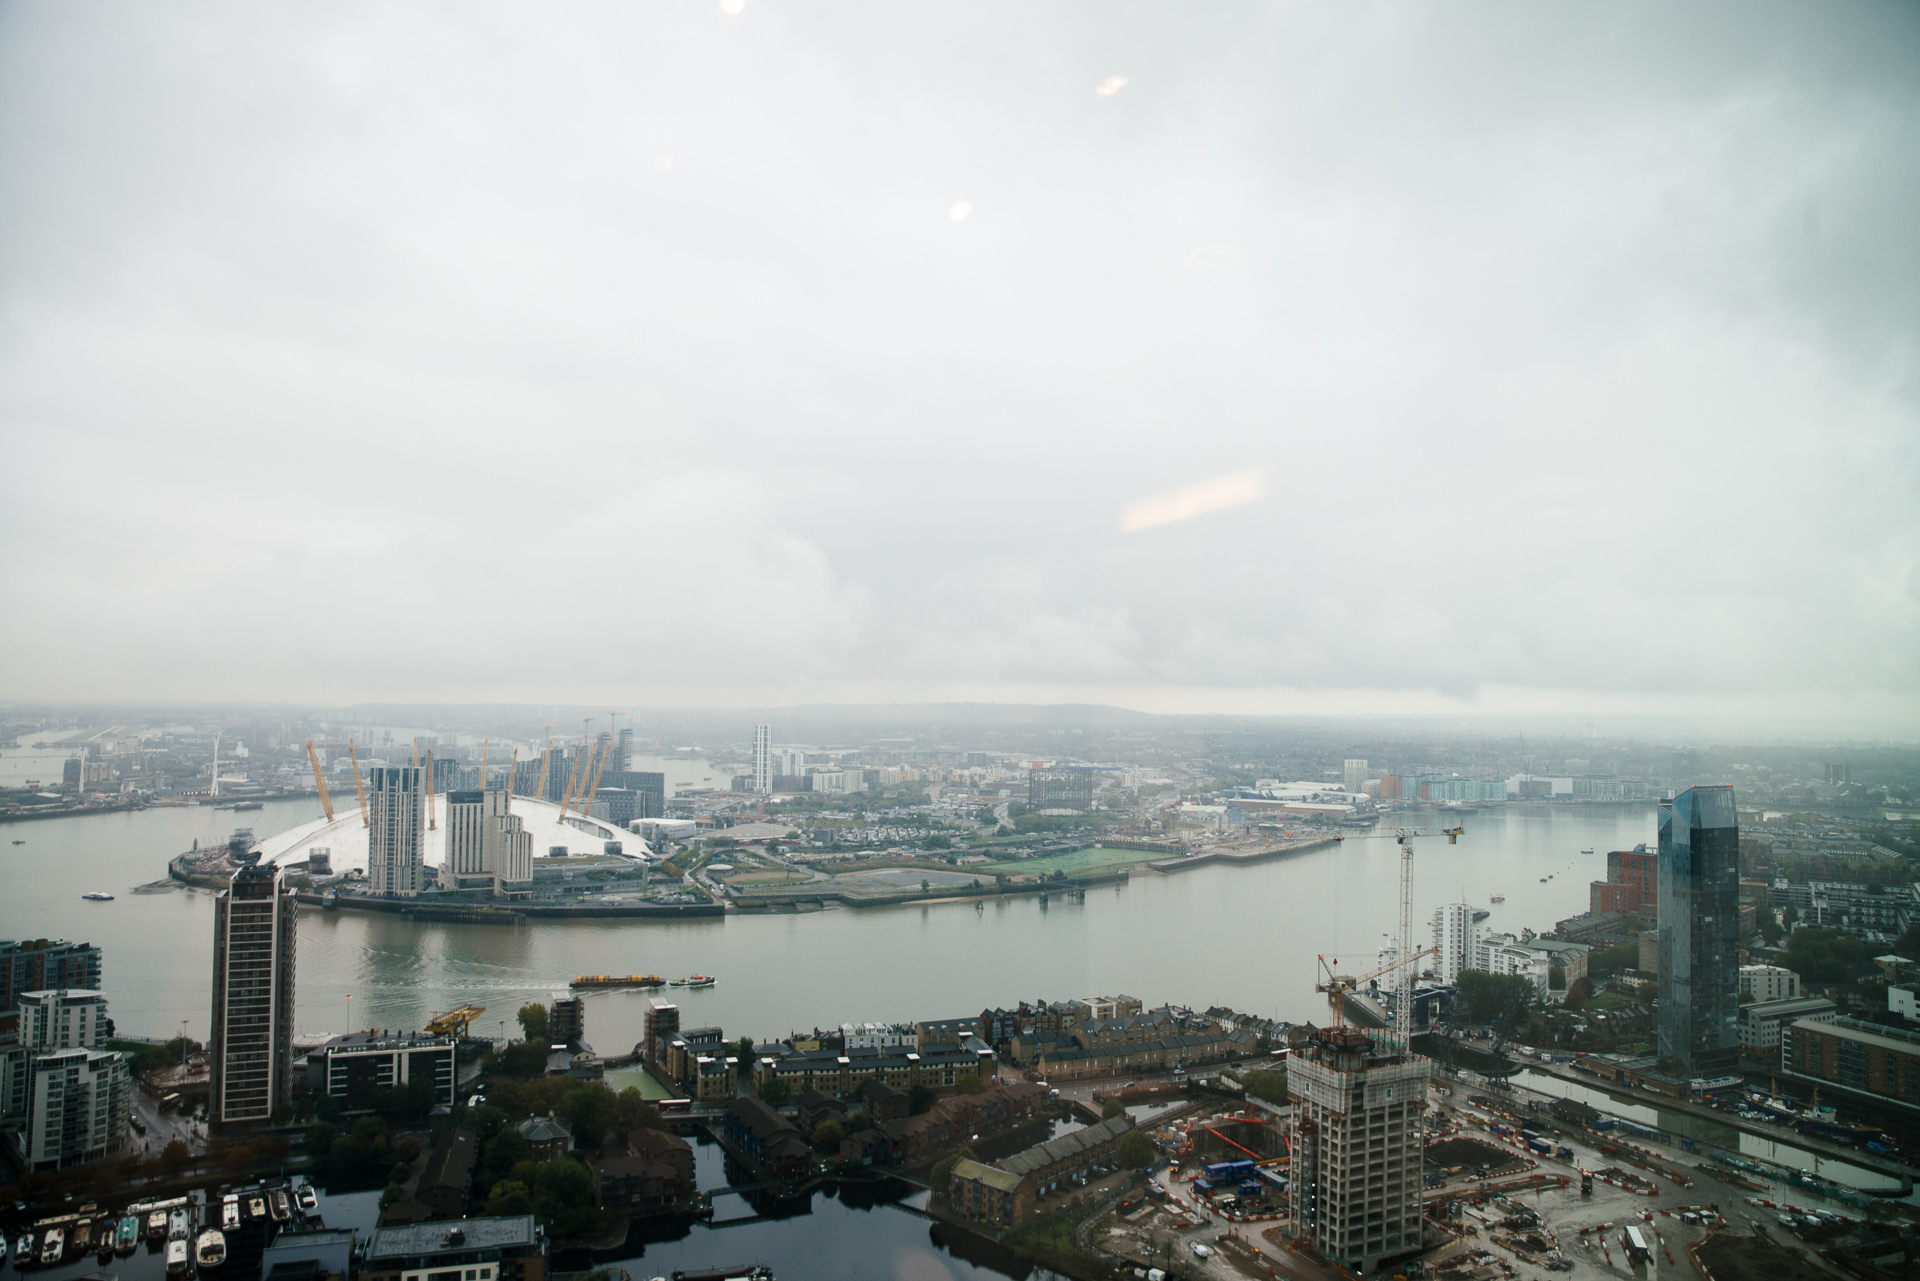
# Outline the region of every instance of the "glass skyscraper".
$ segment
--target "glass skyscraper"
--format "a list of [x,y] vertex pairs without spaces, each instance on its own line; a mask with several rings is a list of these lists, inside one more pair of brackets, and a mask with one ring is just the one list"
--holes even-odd
[[1658,1046],[1661,1059],[1677,1062],[1682,1073],[1693,1078],[1717,1078],[1738,1070],[1738,944],[1739,866],[1737,809],[1731,786],[1694,786],[1660,805],[1658,820],[1658,881],[1659,977]]

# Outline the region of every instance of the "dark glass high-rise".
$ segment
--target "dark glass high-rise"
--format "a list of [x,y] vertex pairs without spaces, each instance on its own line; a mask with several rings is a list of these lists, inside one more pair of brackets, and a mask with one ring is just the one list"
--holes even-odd
[[1691,1078],[1716,1078],[1736,1072],[1738,1055],[1739,878],[1738,821],[1733,788],[1720,785],[1694,787],[1661,804],[1658,819],[1659,1055]]

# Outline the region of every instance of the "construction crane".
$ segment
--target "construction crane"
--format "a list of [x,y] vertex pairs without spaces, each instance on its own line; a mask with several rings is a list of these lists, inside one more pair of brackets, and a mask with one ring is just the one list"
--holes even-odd
[[426,1032],[436,1035],[466,1036],[470,1024],[485,1013],[485,1008],[465,1004],[448,1012],[434,1013],[425,1027]]
[[[1412,900],[1415,838],[1434,834],[1424,829],[1399,829],[1395,837],[1401,851],[1398,954],[1403,957],[1412,954]],[[1404,1052],[1411,1049],[1412,983],[1410,976],[1395,1005],[1395,1034]],[[1456,843],[1463,830],[1462,824],[1443,831],[1450,845]]]
[[[1316,991],[1326,993],[1329,997],[1334,1026],[1346,1026],[1345,1003],[1347,996],[1361,986],[1389,975],[1397,970],[1438,952],[1438,947],[1429,947],[1411,955],[1388,961],[1359,976],[1336,974],[1333,967],[1338,965],[1338,960],[1321,955],[1318,959],[1325,978],[1316,984]],[[1400,1004],[1404,1007],[1411,1003],[1403,1000]]]
[[349,737],[349,750],[353,773],[355,786],[364,827],[370,827],[370,818],[368,814],[363,780],[357,762],[357,755],[352,738]]
[[330,824],[335,817],[329,794],[312,740],[308,737],[306,744],[318,792],[327,819]]

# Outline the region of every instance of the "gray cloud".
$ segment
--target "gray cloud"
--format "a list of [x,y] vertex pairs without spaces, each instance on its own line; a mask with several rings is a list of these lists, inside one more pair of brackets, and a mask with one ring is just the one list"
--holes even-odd
[[[712,4],[274,8],[6,7],[0,20],[0,260],[1,588],[25,609],[0,642],[7,696],[540,697],[587,689],[651,700],[1091,691],[1159,706],[1302,698],[1608,705],[1696,692],[1744,707],[1775,701],[1915,710],[1920,647],[1919,244],[1907,225],[1920,192],[1920,21],[1909,6],[1340,6],[972,6],[940,13],[751,1],[731,22]],[[1133,500],[1248,469],[1265,476],[1264,501],[1128,535],[1115,514]],[[1219,271],[1187,265],[1207,245],[1243,251]]]

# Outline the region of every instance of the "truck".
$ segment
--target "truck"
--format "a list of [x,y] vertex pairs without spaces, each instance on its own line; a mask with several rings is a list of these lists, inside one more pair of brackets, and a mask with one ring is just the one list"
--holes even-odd
[[1552,1145],[1546,1140],[1539,1138],[1528,1138],[1527,1143],[1528,1149],[1538,1155],[1552,1155]]
[[1650,1258],[1651,1251],[1643,1234],[1638,1226],[1630,1225],[1623,1230],[1622,1244],[1632,1262],[1641,1262]]

